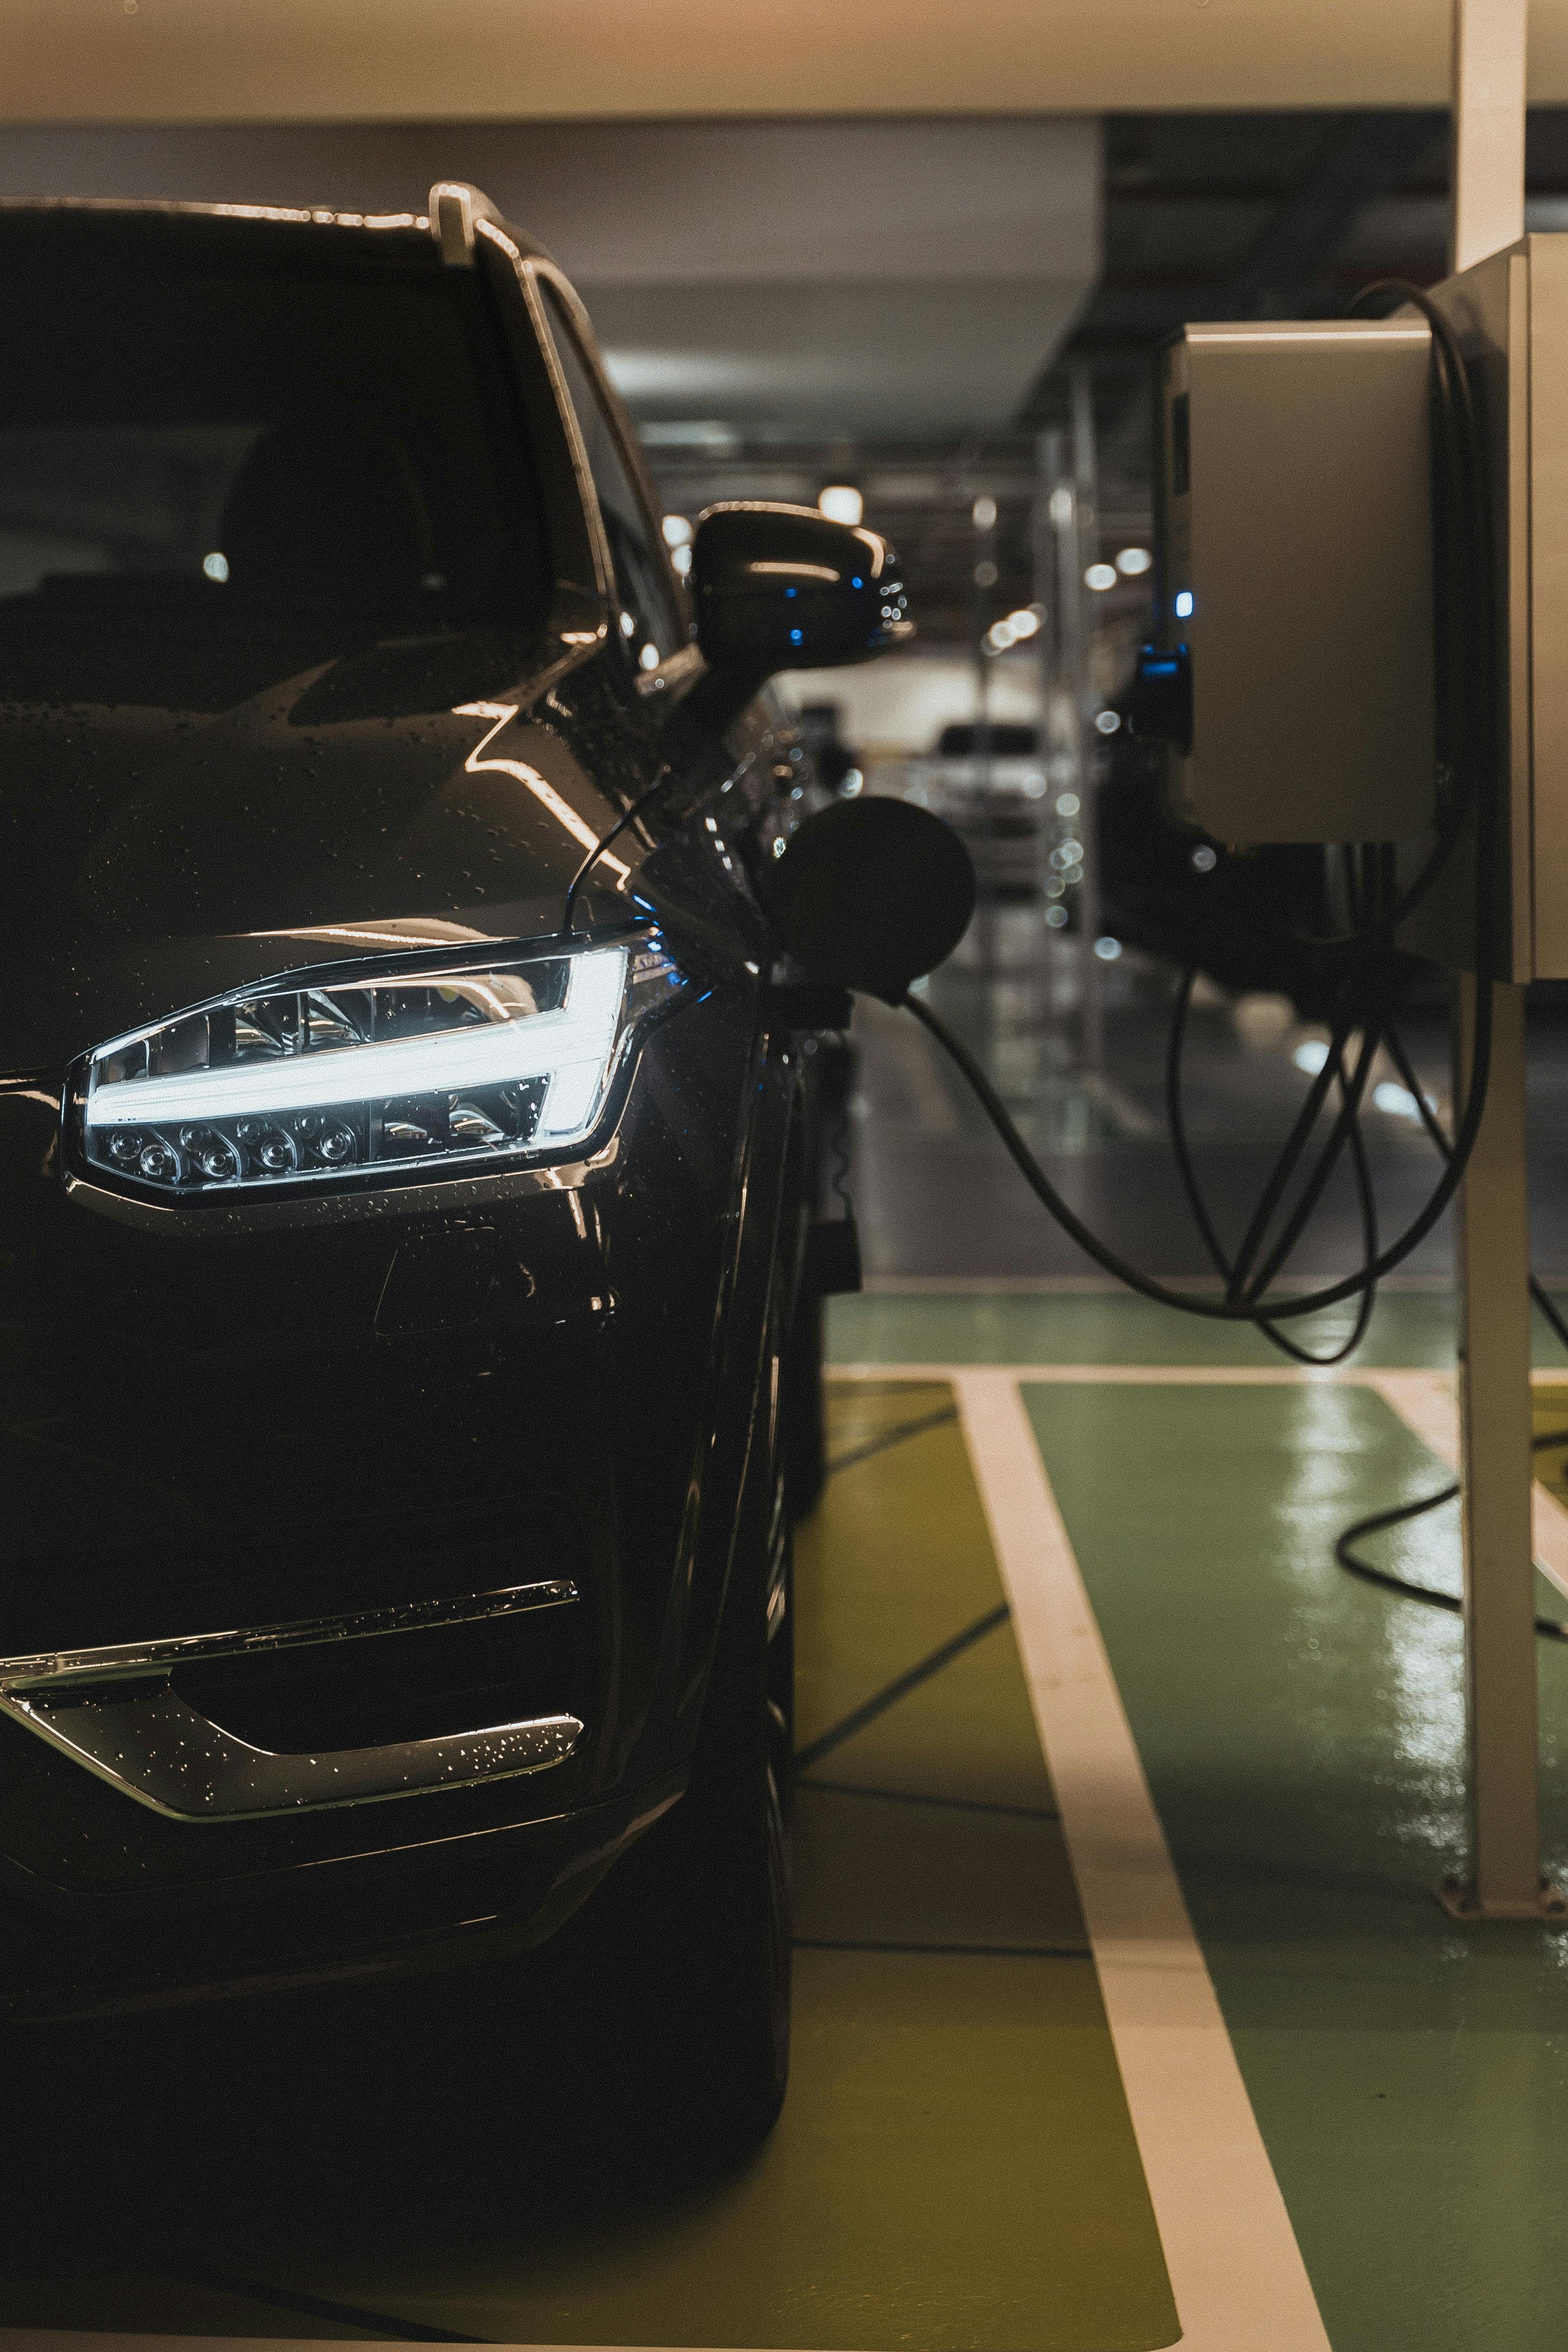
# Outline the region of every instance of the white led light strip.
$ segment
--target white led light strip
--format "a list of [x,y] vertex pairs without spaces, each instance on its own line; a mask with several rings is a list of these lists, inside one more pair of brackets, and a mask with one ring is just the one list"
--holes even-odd
[[626,950],[614,948],[576,955],[570,960],[567,1003],[555,1010],[426,1036],[310,1052],[262,1063],[246,1063],[165,1076],[91,1085],[84,1115],[89,1129],[296,1112],[434,1092],[459,1092],[580,1070],[592,1083],[570,1090],[591,1105],[615,1045],[625,981]]

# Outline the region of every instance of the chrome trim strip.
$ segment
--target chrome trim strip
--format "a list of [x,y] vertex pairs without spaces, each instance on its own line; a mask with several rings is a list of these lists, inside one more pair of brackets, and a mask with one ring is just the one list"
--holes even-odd
[[0,1711],[123,1794],[165,1817],[189,1822],[225,1822],[382,1801],[539,1770],[564,1761],[574,1752],[584,1726],[573,1715],[554,1715],[377,1747],[284,1755],[258,1748],[207,1718],[174,1690],[170,1676],[183,1663],[273,1654],[279,1651],[493,1620],[575,1603],[579,1591],[570,1580],[555,1580],[485,1593],[415,1602],[267,1626],[0,1660]]
[[42,1693],[5,1696],[0,1706],[62,1753],[126,1795],[160,1814],[189,1822],[222,1822],[381,1801],[530,1772],[564,1761],[574,1750],[584,1726],[572,1716],[556,1716],[375,1748],[294,1756],[261,1750],[209,1721],[165,1685],[152,1694],[125,1699],[53,1699]]
[[274,1653],[278,1650],[488,1620],[575,1602],[580,1595],[570,1580],[553,1580],[488,1592],[388,1606],[255,1628],[163,1638],[139,1643],[0,1659],[0,1705],[16,1694],[68,1683],[92,1683],[166,1675],[181,1664]]
[[580,1190],[601,1178],[619,1158],[620,1139],[614,1132],[592,1157],[449,1178],[409,1178],[402,1183],[361,1184],[361,1189],[312,1193],[308,1199],[205,1196],[202,1202],[167,1204],[110,1191],[70,1171],[64,1178],[64,1191],[73,1204],[148,1233],[181,1238],[240,1230],[284,1230],[373,1220],[385,1227],[390,1217],[484,1205],[525,1195]]

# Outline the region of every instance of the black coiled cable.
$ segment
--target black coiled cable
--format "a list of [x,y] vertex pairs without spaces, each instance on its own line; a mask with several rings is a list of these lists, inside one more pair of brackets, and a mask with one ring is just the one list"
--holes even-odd
[[[1468,368],[1451,325],[1424,289],[1387,280],[1359,298],[1392,297],[1419,309],[1431,327],[1439,692],[1438,775],[1449,793],[1432,846],[1412,883],[1400,889],[1389,845],[1363,845],[1348,853],[1353,930],[1316,943],[1343,961],[1331,1041],[1236,1251],[1225,1251],[1196,1177],[1181,1111],[1181,1051],[1194,975],[1186,975],[1177,993],[1166,1064],[1166,1100],[1176,1166],[1201,1236],[1225,1287],[1219,1297],[1180,1292],[1135,1265],[1086,1225],[1040,1165],[978,1061],[925,1002],[907,993],[903,1001],[962,1072],[1030,1188],[1085,1255],[1133,1291],[1188,1314],[1252,1325],[1299,1361],[1339,1361],[1364,1336],[1377,1283],[1407,1258],[1432,1230],[1453,1199],[1480,1128],[1491,1063],[1491,992],[1499,934],[1496,881],[1499,806],[1495,603],[1488,468]],[[1359,1114],[1377,1048],[1391,1032],[1396,995],[1394,933],[1449,862],[1468,824],[1473,831],[1475,1016],[1466,1090],[1440,1177],[1422,1208],[1395,1240],[1381,1247]],[[1353,1274],[1303,1293],[1270,1293],[1338,1165],[1349,1156],[1362,1223],[1363,1263]],[[1326,1357],[1313,1358],[1279,1327],[1354,1297],[1359,1306],[1350,1339]],[[1323,1110],[1338,1091],[1329,1132],[1308,1160]]]

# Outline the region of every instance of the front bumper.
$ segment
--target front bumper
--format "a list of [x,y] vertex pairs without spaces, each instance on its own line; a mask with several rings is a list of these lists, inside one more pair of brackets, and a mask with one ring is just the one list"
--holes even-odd
[[676,1769],[633,1792],[538,1820],[340,1855],[310,1867],[264,1871],[221,1883],[108,1894],[63,1889],[0,1856],[0,1933],[7,1958],[0,1987],[0,2017],[25,2023],[115,2014],[361,1979],[384,1979],[529,1950],[553,1933],[591,1893],[616,1857],[680,1796],[685,1775]]
[[[16,1253],[0,1260],[0,1473],[11,1507],[0,1528],[0,2003],[37,2016],[390,1965],[479,1936],[534,1941],[576,1904],[629,1836],[678,1790],[700,1704],[706,1618],[717,1609],[749,1419],[761,1303],[738,1287],[740,1120],[754,1044],[748,1007],[710,995],[651,1036],[610,1147],[581,1165],[469,1192],[414,1185],[342,1216],[128,1220],[74,1196],[59,1175],[57,1089],[48,1081],[0,1089],[0,1205]],[[393,1612],[402,1624],[388,1635],[247,1647],[261,1630]],[[474,1598],[538,1585],[571,1588],[571,1604],[475,1619]]]

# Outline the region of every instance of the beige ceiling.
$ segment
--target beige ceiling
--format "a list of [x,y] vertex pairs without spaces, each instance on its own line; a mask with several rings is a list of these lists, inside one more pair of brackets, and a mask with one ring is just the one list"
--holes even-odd
[[[0,0],[0,121],[23,121],[579,117],[1028,110],[1430,104],[1447,96],[1450,0]],[[1530,91],[1537,103],[1568,103],[1568,0],[1533,0]]]

